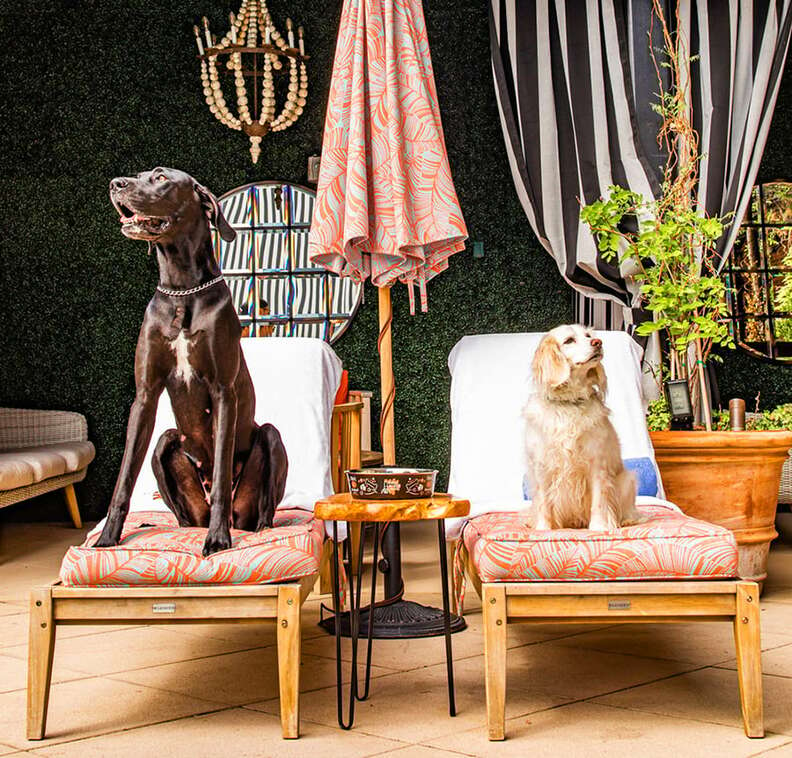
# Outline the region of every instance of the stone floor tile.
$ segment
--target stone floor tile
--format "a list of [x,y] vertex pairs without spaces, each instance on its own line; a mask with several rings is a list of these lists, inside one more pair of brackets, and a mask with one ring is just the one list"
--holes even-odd
[[[598,698],[593,702],[675,717],[720,724],[742,729],[742,721],[739,703],[737,672],[720,668],[706,668],[664,680]],[[765,728],[769,732],[792,735],[792,679],[765,675],[763,679]]]
[[448,751],[422,745],[414,745],[390,751],[376,755],[376,758],[451,758],[460,756],[461,753],[453,751]]
[[767,756],[767,758],[789,758],[792,754],[792,740],[782,745],[758,752],[753,755],[752,758],[758,758],[761,756]]
[[[632,624],[616,625],[606,629],[577,635],[558,642],[566,646],[593,649],[609,652],[687,662],[702,665],[711,665],[734,659],[735,652],[732,623],[710,622],[684,624]],[[762,649],[767,650],[792,644],[792,637],[766,632],[762,636]],[[790,654],[790,666],[792,669],[792,654]]]
[[355,758],[382,754],[399,747],[399,743],[372,736],[359,731],[344,732],[308,722],[302,723],[300,740],[282,740],[279,719],[268,714],[244,709],[228,709],[216,713],[177,720],[34,750],[35,755],[53,758],[137,758],[147,755],[159,755],[167,745],[167,758],[202,758],[208,756],[243,758],[258,758],[262,756],[328,758]]
[[[355,729],[387,738],[411,742],[423,741],[431,737],[460,731],[485,723],[485,703],[483,671],[483,656],[454,662],[457,717],[449,717],[445,664],[430,666],[417,671],[387,675],[372,681],[369,700],[356,704]],[[514,716],[550,707],[566,701],[564,698],[549,694],[542,687],[527,683],[513,682],[509,689],[506,712]],[[330,726],[337,726],[335,687],[309,693],[301,698],[301,711],[304,718]],[[278,712],[277,699],[248,706],[274,714]],[[344,698],[347,703],[348,688],[344,688]]]
[[[28,639],[28,612],[20,608],[17,613],[12,615],[0,616],[0,649],[17,646]],[[87,636],[95,634],[102,634],[123,629],[139,628],[143,625],[128,626],[122,625],[65,625],[57,627],[57,639]],[[177,629],[174,625],[171,629]]]
[[[372,658],[376,664],[390,669],[403,671],[441,663],[445,661],[444,637],[434,638],[391,640],[374,640]],[[538,625],[521,624],[509,626],[507,644],[510,649],[536,643],[560,639],[574,639],[576,635],[595,629],[607,629],[605,625],[596,626],[555,624],[544,624]],[[481,610],[466,613],[465,618],[467,629],[452,635],[452,647],[454,660],[483,655],[483,626]],[[319,656],[335,658],[335,638],[324,633],[305,642],[303,646],[303,651]],[[424,592],[416,595],[422,603],[438,607],[441,603],[441,598]],[[347,639],[342,641],[342,659],[350,661],[352,649]],[[366,641],[361,639],[358,653],[365,653]]]
[[[553,641],[511,649],[507,657],[507,680],[516,683],[529,682],[534,686],[541,687],[549,693],[573,700],[590,697],[665,678],[694,668],[695,664],[579,648],[569,647],[562,641]],[[484,673],[482,667],[481,675],[482,686]]]
[[[115,679],[193,697],[209,699],[229,705],[238,705],[278,697],[277,651],[275,646],[265,648],[134,670],[111,675]],[[336,670],[334,661],[309,655],[302,655],[300,690],[304,692],[329,686],[335,682]],[[387,672],[374,666],[371,676],[379,676]]]
[[[792,678],[792,643],[786,646],[768,650],[764,649],[764,634],[762,640],[763,641],[762,668],[763,674],[768,675]],[[721,668],[736,669],[736,660],[733,656],[731,659],[722,663],[717,667]]]
[[48,744],[82,739],[90,736],[212,711],[223,708],[223,704],[204,699],[200,700],[186,697],[177,694],[97,677],[52,685],[46,734],[48,738],[43,741],[28,741],[25,736],[26,704],[26,692],[21,690],[0,695],[0,742],[28,750]]
[[[101,675],[221,654],[234,651],[237,647],[231,642],[215,639],[202,639],[172,632],[166,626],[129,628],[83,637],[56,638],[54,664],[56,668],[64,667],[94,675]],[[2,649],[4,655],[27,659],[27,644]]]
[[747,739],[740,729],[681,718],[672,718],[626,710],[618,710],[591,703],[576,703],[509,720],[506,724],[507,739],[503,742],[489,742],[484,728],[449,735],[426,742],[432,746],[478,756],[490,755],[502,758],[530,756],[534,758],[589,758],[593,756],[606,756],[610,758],[667,758],[671,756],[707,756],[747,758],[758,751],[782,744],[788,739],[783,735],[771,735],[760,741]]
[[[27,661],[0,654],[0,693],[9,692],[16,690],[24,690],[27,685]],[[84,672],[72,671],[66,668],[60,667],[53,672],[53,682],[68,681],[89,677]]]

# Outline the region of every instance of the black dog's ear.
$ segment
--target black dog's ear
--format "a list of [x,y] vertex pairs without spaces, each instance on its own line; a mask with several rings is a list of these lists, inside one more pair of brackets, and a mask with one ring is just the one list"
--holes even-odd
[[201,204],[210,222],[215,226],[223,240],[227,242],[233,241],[236,237],[236,233],[225,218],[217,199],[211,191],[196,182],[194,188],[201,201]]

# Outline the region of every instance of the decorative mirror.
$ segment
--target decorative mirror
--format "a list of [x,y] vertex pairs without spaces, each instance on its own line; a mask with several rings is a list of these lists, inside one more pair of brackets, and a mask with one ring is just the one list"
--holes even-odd
[[792,183],[777,181],[755,186],[733,250],[726,266],[727,304],[735,341],[740,348],[758,357],[774,361],[792,363]]
[[297,185],[267,181],[238,187],[222,196],[220,202],[224,215],[237,233],[236,239],[230,243],[223,241],[215,230],[213,240],[222,271],[229,285],[245,336],[262,337],[318,337],[332,343],[344,333],[361,302],[362,286],[311,264],[308,258],[308,236],[316,194],[309,189]]

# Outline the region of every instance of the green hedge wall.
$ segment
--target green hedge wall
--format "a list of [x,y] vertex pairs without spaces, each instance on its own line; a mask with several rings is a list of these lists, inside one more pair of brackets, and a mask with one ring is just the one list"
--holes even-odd
[[[259,165],[251,166],[244,138],[220,125],[208,112],[201,94],[191,26],[206,13],[216,30],[227,28],[226,14],[238,6],[236,0],[64,0],[48,3],[3,3],[0,12],[4,29],[33,29],[38,42],[34,52],[27,35],[5,35],[6,71],[13,72],[0,107],[10,135],[0,159],[0,188],[5,209],[0,299],[3,303],[0,400],[6,406],[77,409],[86,415],[98,455],[78,493],[86,515],[97,519],[106,509],[121,456],[128,410],[133,396],[132,366],[135,342],[143,311],[156,283],[156,269],[143,244],[123,239],[106,191],[110,178],[161,165],[183,168],[219,194],[250,181],[272,178],[305,183],[307,156],[319,150],[341,4],[339,0],[271,0],[269,7],[281,26],[287,14],[305,26],[309,61],[309,103],[302,118],[290,130],[264,138]],[[430,313],[410,318],[403,286],[394,290],[397,444],[401,463],[448,469],[449,435],[447,353],[462,335],[476,332],[543,329],[571,317],[569,291],[533,236],[513,190],[494,101],[488,52],[487,4],[482,0],[430,0],[425,6],[450,161],[471,238],[484,242],[485,258],[474,260],[469,250],[452,258],[450,269],[429,286]],[[376,292],[367,287],[366,300],[348,333],[336,345],[355,387],[378,389]],[[4,511],[0,518],[64,517],[63,505],[55,495]]]
[[[217,30],[225,28],[227,12],[237,8],[237,0],[57,0],[47,3],[2,4],[0,15],[4,29],[33,29],[37,42],[34,52],[28,35],[5,34],[7,82],[0,115],[8,133],[0,157],[0,191],[5,209],[0,274],[3,327],[0,331],[0,403],[9,406],[76,409],[86,414],[98,455],[78,493],[86,516],[98,519],[105,512],[122,452],[127,415],[133,395],[132,365],[136,338],[143,311],[156,282],[156,269],[144,246],[123,238],[106,193],[111,177],[162,165],[183,168],[219,194],[247,182],[271,178],[305,183],[307,156],[319,151],[341,0],[271,0],[269,6],[280,25],[288,14],[305,27],[310,62],[308,107],[294,128],[264,139],[259,165],[251,166],[244,138],[212,119],[202,99],[191,26],[206,13]],[[397,447],[400,464],[438,467],[446,481],[450,440],[448,352],[462,335],[481,332],[541,330],[572,318],[570,292],[533,235],[514,192],[498,120],[489,61],[486,0],[426,0],[426,14],[448,150],[456,184],[471,237],[484,243],[485,258],[473,259],[470,249],[453,257],[449,270],[429,285],[430,313],[410,317],[404,287],[394,290],[394,344]],[[356,387],[378,390],[376,291],[367,286],[366,301],[346,335],[335,345]],[[778,401],[792,398],[789,371],[735,355],[726,357],[724,391],[750,394],[762,386],[763,397]],[[57,496],[0,511],[0,518],[64,518],[65,511]],[[783,128],[773,130],[764,171],[770,177],[785,175],[789,140]],[[792,103],[792,83],[786,75],[776,123],[785,123]]]

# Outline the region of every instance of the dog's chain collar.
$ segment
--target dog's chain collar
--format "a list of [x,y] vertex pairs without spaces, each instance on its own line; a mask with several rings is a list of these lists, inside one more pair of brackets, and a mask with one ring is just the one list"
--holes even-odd
[[214,285],[224,280],[223,274],[199,286],[187,289],[170,289],[157,285],[156,289],[164,295],[176,297],[182,297],[197,293]]

